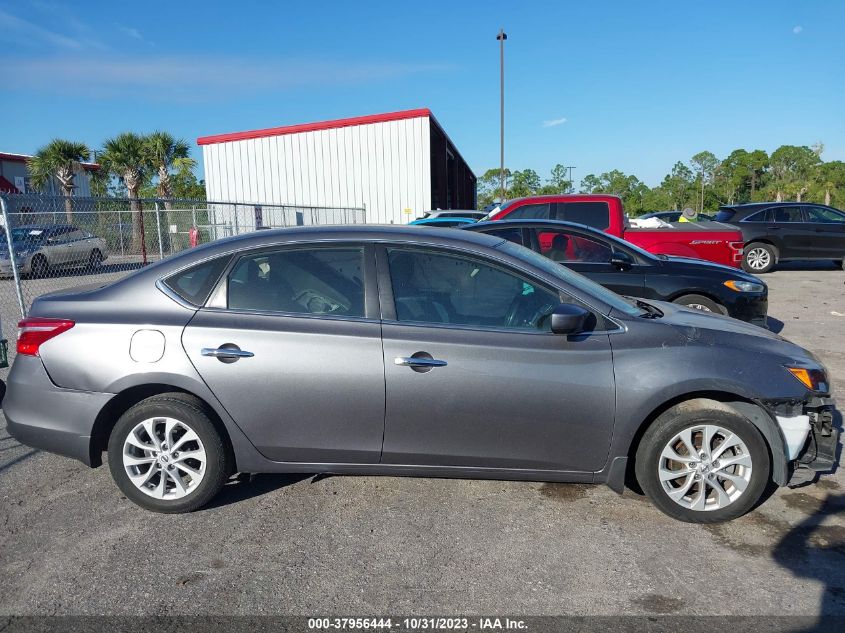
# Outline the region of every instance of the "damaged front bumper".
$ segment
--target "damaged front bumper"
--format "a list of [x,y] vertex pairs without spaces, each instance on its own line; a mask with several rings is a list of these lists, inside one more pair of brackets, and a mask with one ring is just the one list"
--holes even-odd
[[815,480],[818,473],[831,472],[836,468],[840,431],[834,424],[835,407],[833,398],[816,396],[802,403],[772,403],[771,409],[781,429],[784,439],[787,458],[790,462],[790,474],[788,485],[793,487]]

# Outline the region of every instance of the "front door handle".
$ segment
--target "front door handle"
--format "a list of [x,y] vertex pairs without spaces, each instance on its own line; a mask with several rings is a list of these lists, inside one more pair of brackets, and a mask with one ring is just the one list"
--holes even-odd
[[233,344],[227,344],[217,348],[202,348],[201,352],[201,356],[214,357],[225,363],[232,363],[242,358],[250,358],[254,356],[254,353],[248,351],[242,350],[237,346]]
[[446,361],[432,358],[422,357],[415,357],[396,357],[394,360],[395,365],[402,366],[407,366],[413,368],[427,368],[448,366]]

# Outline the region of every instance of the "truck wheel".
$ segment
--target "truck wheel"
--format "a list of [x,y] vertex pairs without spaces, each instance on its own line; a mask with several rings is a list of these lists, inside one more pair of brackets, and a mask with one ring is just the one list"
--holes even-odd
[[744,247],[742,265],[744,271],[756,274],[761,274],[769,272],[777,263],[777,250],[772,246],[765,243],[752,243]]
[[664,513],[681,521],[699,523],[714,523],[734,519],[751,510],[764,496],[770,477],[770,456],[764,439],[755,426],[747,419],[718,402],[701,399],[679,404],[659,416],[646,431],[636,451],[635,468],[637,480],[653,504]]
[[725,315],[726,311],[722,305],[707,297],[695,294],[689,294],[674,299],[673,303],[707,312]]
[[200,402],[177,392],[153,396],[131,407],[118,421],[109,438],[108,461],[111,473],[118,487],[127,498],[147,510],[164,513],[182,513],[198,509],[207,503],[219,492],[230,473],[231,461],[223,439]]

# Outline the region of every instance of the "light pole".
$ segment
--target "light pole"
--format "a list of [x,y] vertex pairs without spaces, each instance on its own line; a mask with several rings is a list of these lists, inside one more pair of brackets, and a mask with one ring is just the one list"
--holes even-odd
[[496,38],[500,43],[500,192],[501,200],[504,201],[505,197],[504,136],[504,43],[507,38],[506,32],[501,28]]
[[565,169],[567,169],[569,173],[569,178],[568,178],[570,185],[570,192],[575,189],[574,188],[574,184],[572,178],[572,170],[577,167],[573,166],[565,166]]

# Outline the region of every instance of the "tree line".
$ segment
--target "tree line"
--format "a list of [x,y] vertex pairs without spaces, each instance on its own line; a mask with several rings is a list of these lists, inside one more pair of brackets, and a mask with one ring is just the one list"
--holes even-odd
[[197,163],[190,155],[190,148],[187,142],[163,131],[158,131],[145,135],[126,132],[104,141],[102,148],[93,151],[84,143],[57,138],[38,150],[27,163],[31,184],[35,190],[43,189],[54,177],[65,197],[65,210],[68,222],[73,222],[74,174],[79,171],[81,164],[94,159],[101,169],[90,171],[92,195],[98,196],[129,197],[132,216],[132,243],[135,250],[139,250],[144,229],[140,198],[153,197],[164,199],[165,209],[171,209],[170,200],[179,198],[205,199],[204,182],[197,179],[194,173]]
[[[580,192],[613,194],[622,197],[626,209],[632,216],[650,212],[688,208],[713,213],[720,205],[762,201],[809,201],[845,208],[845,161],[822,161],[823,144],[811,146],[784,145],[769,154],[763,150],[737,149],[721,160],[709,151],[698,152],[688,162],[678,161],[658,186],[649,187],[633,174],[626,174],[619,170],[587,175],[580,181]],[[551,177],[544,182],[534,170],[505,171],[505,198],[554,193],[570,193],[574,191],[573,185],[560,175],[565,173],[563,166],[559,164],[552,169]],[[478,205],[481,209],[501,197],[498,168],[486,171],[478,181]]]

